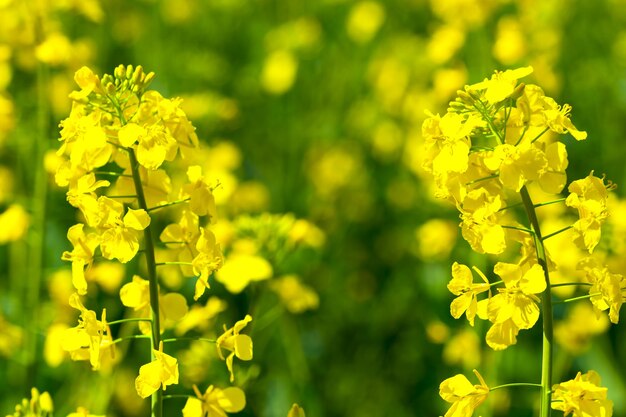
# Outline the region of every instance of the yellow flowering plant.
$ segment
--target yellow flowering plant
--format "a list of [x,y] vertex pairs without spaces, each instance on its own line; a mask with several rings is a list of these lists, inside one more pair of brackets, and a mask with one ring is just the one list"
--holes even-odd
[[[589,286],[589,294],[560,302],[589,299],[597,315],[608,309],[610,321],[617,324],[626,289],[626,281],[622,275],[609,270],[602,257],[593,253],[601,238],[601,228],[608,216],[607,201],[614,184],[591,172],[587,177],[570,183],[566,198],[559,195],[567,184],[566,169],[568,165],[566,146],[556,135],[570,134],[576,141],[586,140],[587,133],[576,128],[570,118],[571,106],[558,104],[537,86],[518,81],[532,73],[532,66],[494,73],[493,77],[459,90],[444,116],[428,113],[422,129],[426,149],[423,167],[433,175],[436,196],[447,200],[456,206],[460,214],[462,236],[475,252],[502,256],[520,249],[514,262],[496,262],[491,279],[476,267],[472,267],[484,282],[475,284],[471,267],[454,262],[448,288],[456,297],[449,306],[452,316],[459,319],[464,313],[472,327],[476,317],[492,323],[485,336],[487,345],[495,350],[503,350],[517,343],[520,331],[533,328],[541,316],[543,323],[541,381],[537,383],[517,382],[490,388],[475,370],[481,384],[474,386],[461,374],[443,381],[440,388],[440,397],[453,404],[445,416],[471,416],[492,390],[512,386],[527,386],[540,388],[540,416],[548,417],[553,409],[563,411],[565,415],[611,417],[613,404],[607,398],[607,389],[600,387],[600,377],[593,371],[583,375],[579,372],[574,380],[553,385],[553,304],[553,288],[567,286]],[[590,256],[578,262],[578,269],[586,275],[587,282],[552,283],[550,274],[558,270],[559,264],[552,259],[546,247],[546,240],[566,232],[575,244]],[[577,210],[578,220],[565,227],[545,234],[538,213],[539,207],[559,203]],[[552,200],[539,202],[538,197],[546,195],[558,195]]]
[[[80,90],[71,93],[72,107],[69,117],[62,121],[59,154],[65,158],[54,175],[57,185],[68,188],[67,201],[81,212],[82,221],[68,229],[67,237],[74,249],[63,252],[62,259],[72,263],[72,281],[75,292],[70,298],[70,305],[81,312],[78,326],[65,330],[61,339],[63,347],[74,360],[89,360],[94,370],[98,370],[105,355],[112,364],[117,343],[133,338],[149,338],[151,361],[138,368],[135,384],[136,393],[142,398],[152,397],[152,416],[162,417],[165,388],[179,383],[179,362],[167,345],[180,339],[163,337],[164,332],[182,320],[190,310],[184,294],[161,291],[157,268],[164,265],[179,268],[182,276],[195,277],[193,300],[198,301],[210,286],[208,278],[224,264],[221,248],[211,228],[217,215],[213,191],[218,183],[202,173],[202,167],[188,164],[188,157],[199,144],[195,129],[180,106],[181,99],[168,99],[147,88],[155,75],[138,67],[119,65],[112,74],[100,77],[86,67],[79,69],[74,78]],[[121,287],[119,297],[131,317],[107,322],[104,310],[99,321],[95,312],[86,308],[81,298],[90,295],[86,276],[105,259],[127,264],[140,256],[145,260],[142,276],[136,275]],[[245,393],[238,387],[218,388],[211,385],[203,396],[195,387],[195,395],[182,395],[189,399],[182,411],[185,416],[220,415],[241,410],[245,405]],[[253,317],[247,316],[216,340],[196,338],[217,345],[217,355],[223,360],[222,350],[233,351],[225,360],[232,383],[234,379],[232,364],[234,356],[247,361],[252,359],[252,338],[239,332]],[[158,234],[156,215],[165,208],[181,208],[179,221],[167,224]],[[174,189],[165,165],[175,161],[177,167],[186,167],[187,180]],[[140,333],[113,339],[111,326],[128,322],[137,322]],[[163,248],[156,247],[159,238]]]

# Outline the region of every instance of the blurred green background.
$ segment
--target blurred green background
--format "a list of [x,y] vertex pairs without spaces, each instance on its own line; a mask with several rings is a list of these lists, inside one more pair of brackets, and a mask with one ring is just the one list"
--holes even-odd
[[[253,363],[235,363],[249,403],[241,415],[284,416],[295,401],[311,416],[423,416],[443,414],[448,407],[438,396],[438,383],[454,374],[479,369],[490,385],[540,379],[540,328],[521,333],[518,344],[503,352],[491,352],[484,343],[485,323],[473,328],[449,315],[451,296],[445,288],[453,260],[484,267],[496,261],[472,253],[458,232],[455,208],[433,200],[429,180],[420,167],[421,126],[426,110],[443,113],[456,90],[491,75],[493,70],[532,65],[535,72],[528,78],[560,103],[571,103],[573,124],[589,133],[589,140],[579,143],[568,137],[569,179],[582,178],[593,169],[619,184],[626,184],[626,0],[523,0],[283,1],[243,0],[6,0],[0,2],[0,209],[0,383],[0,413],[8,413],[34,387],[51,393],[60,417],[83,405],[96,415],[119,416],[147,415],[148,402],[135,396],[132,380],[148,356],[142,341],[128,343],[120,364],[98,375],[87,364],[68,360],[46,343],[52,323],[75,326],[77,314],[66,305],[68,265],[59,258],[70,247],[65,235],[77,214],[40,166],[54,166],[58,122],[68,116],[74,72],[85,64],[101,74],[120,64],[140,65],[158,75],[152,86],[166,97],[183,97],[184,108],[208,151],[202,156],[225,187],[217,193],[221,219],[239,239],[252,238],[272,265],[273,279],[252,283],[240,294],[231,294],[217,281],[210,290],[230,306],[214,320],[211,333],[251,312],[256,319],[250,326],[255,348]],[[579,370],[597,369],[615,404],[615,416],[626,416],[626,330],[613,325],[579,349],[557,348],[555,380],[569,379]],[[212,346],[181,345],[181,385],[168,388],[167,393],[189,393],[192,382],[204,389],[209,382],[227,380]],[[482,416],[536,416],[537,393],[520,388],[497,391],[479,411]],[[272,282],[284,275],[295,275],[313,293],[303,309],[290,309]],[[115,293],[121,283],[95,283],[87,306],[97,311],[106,306],[109,319],[124,314]],[[303,243],[283,250],[295,233],[294,218],[308,221]],[[180,415],[184,400],[167,400],[167,415]],[[8,229],[28,216],[30,227],[14,235]],[[607,250],[625,239],[616,226]],[[127,282],[138,265],[132,264],[122,279]],[[22,215],[9,212],[15,204],[24,209]]]

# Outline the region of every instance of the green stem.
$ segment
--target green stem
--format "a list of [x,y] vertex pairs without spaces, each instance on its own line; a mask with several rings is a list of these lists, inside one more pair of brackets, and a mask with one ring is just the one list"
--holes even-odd
[[502,208],[497,211],[499,212],[504,211],[509,209],[523,205],[523,203],[521,202],[517,203],[515,203]]
[[494,174],[489,176],[476,179],[468,182],[466,185],[471,185],[480,182],[496,178],[500,177],[499,176],[499,174]]
[[171,262],[166,262],[156,263],[155,266],[159,266],[176,265],[185,265],[190,266],[194,265],[190,262],[186,262],[170,261]]
[[164,401],[166,399],[185,398],[197,398],[197,397],[193,395],[183,394],[168,394],[163,396]]
[[533,230],[521,227],[505,225],[504,225],[500,227],[503,227],[501,228],[516,230],[522,231],[530,234],[534,236],[535,235],[535,231]]
[[111,342],[111,345],[119,343],[126,340],[139,339],[150,339],[151,337],[147,335],[131,335],[122,337],[116,339]]
[[543,268],[546,284],[546,288],[542,294],[542,306],[543,328],[541,386],[540,417],[550,417],[551,413],[551,396],[552,376],[553,354],[553,316],[552,299],[550,287],[551,287],[546,255],[538,219],[536,215],[535,207],[525,185],[520,191],[521,196],[529,220],[534,231],[533,235],[538,263]]
[[190,197],[184,199],[182,199],[167,203],[157,206],[151,207],[147,209],[148,213],[150,211],[156,210],[174,205],[179,204],[186,202],[190,200]]
[[108,325],[112,325],[117,324],[128,322],[151,322],[152,320],[153,319],[139,318],[126,318],[128,319],[123,319],[107,322]]
[[554,303],[557,304],[563,304],[576,301],[587,299],[602,294],[599,292],[595,293],[594,293],[576,297],[571,298],[556,302]]
[[570,225],[547,235],[542,238],[543,242],[551,237],[555,236],[572,228],[574,226]]
[[553,204],[565,201],[567,199],[565,198],[561,198],[559,199],[553,200],[541,203],[534,204],[535,209],[536,208]]
[[566,286],[592,286],[592,284],[590,283],[576,282],[573,282],[569,283],[565,283],[551,284],[551,288],[561,287]]
[[131,177],[132,179],[132,175],[128,174],[119,173],[110,171],[93,171],[94,174],[99,175],[104,175],[122,177]]
[[522,386],[535,387],[540,387],[541,389],[542,385],[541,384],[529,383],[508,383],[510,384],[505,384],[494,387],[490,387],[490,391],[493,391],[499,389],[510,387]]
[[534,143],[536,141],[548,131],[550,129],[547,127],[539,133],[536,137],[531,140],[531,143]]
[[[158,285],[156,269],[155,251],[152,234],[152,224],[144,229],[145,260],[146,260],[149,284],[150,304],[152,315],[152,329],[151,335],[152,342],[151,357],[154,361],[154,350],[159,349],[161,335],[161,331],[159,307]],[[140,209],[148,210],[141,180],[137,158],[133,149],[128,149],[133,180],[137,195],[137,201]],[[162,400],[163,392],[162,387],[160,387],[152,396],[152,413],[153,417],[162,417]],[[123,118],[121,112],[119,117]]]
[[181,341],[201,341],[211,343],[216,343],[216,340],[212,339],[195,337],[175,337],[177,338],[173,338],[163,339],[162,342],[165,343],[169,343]]

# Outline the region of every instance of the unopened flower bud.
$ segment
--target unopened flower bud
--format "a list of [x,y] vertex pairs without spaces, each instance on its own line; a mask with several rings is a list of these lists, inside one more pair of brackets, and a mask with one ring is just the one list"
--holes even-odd
[[132,81],[135,85],[136,84],[140,85],[144,76],[144,74],[142,66],[137,66],[132,76]]
[[133,74],[133,65],[128,65],[126,68],[125,78],[127,79],[131,79]]
[[119,66],[115,68],[114,73],[115,78],[119,79],[123,79],[125,75],[125,68],[123,65],[119,65]]

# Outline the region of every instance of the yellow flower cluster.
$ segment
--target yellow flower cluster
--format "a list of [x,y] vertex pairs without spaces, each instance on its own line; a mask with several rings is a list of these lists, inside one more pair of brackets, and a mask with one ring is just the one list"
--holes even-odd
[[[454,262],[448,288],[456,297],[449,308],[454,319],[465,315],[472,326],[476,317],[492,322],[485,339],[492,349],[501,350],[515,344],[520,330],[533,328],[541,315],[550,322],[549,330],[552,339],[551,283],[549,274],[559,268],[545,248],[544,240],[568,231],[577,247],[591,255],[601,239],[601,228],[608,216],[607,201],[614,184],[594,175],[593,171],[585,178],[571,182],[567,188],[568,197],[558,196],[566,186],[568,161],[566,147],[554,134],[568,134],[578,141],[587,139],[587,133],[576,128],[570,118],[570,105],[559,105],[536,85],[520,83],[519,79],[532,74],[532,66],[495,73],[488,79],[460,90],[444,116],[429,114],[422,127],[425,148],[424,169],[433,175],[436,196],[448,200],[458,208],[462,235],[475,252],[495,255],[510,254],[515,241],[521,250],[515,263],[497,262],[492,272],[499,278],[491,281],[478,268],[472,267],[483,281],[475,283],[471,267]],[[578,267],[586,276],[590,287],[588,297],[597,313],[608,309],[610,321],[617,324],[626,286],[626,279],[620,274],[612,273],[600,258],[593,255],[579,262]],[[611,415],[611,408],[606,399],[606,389],[594,388],[600,381],[594,372],[555,387],[552,407],[576,415]],[[490,390],[481,379],[481,385],[472,386],[463,375],[459,375],[442,382],[440,392],[443,399],[454,404],[445,416],[470,416]],[[536,208],[560,202],[577,211],[578,218],[573,224],[549,234],[542,234]],[[549,409],[550,387],[542,382],[542,415]],[[532,199],[547,195],[558,195],[551,201],[536,203]],[[524,220],[517,220],[517,212],[525,213]]]
[[[165,99],[158,92],[147,89],[155,74],[130,65],[117,67],[112,75],[105,74],[102,79],[85,66],[77,71],[74,78],[80,89],[69,94],[73,102],[70,116],[60,123],[61,133],[59,155],[65,158],[56,171],[55,180],[59,186],[68,188],[67,201],[80,210],[83,221],[69,228],[67,236],[74,249],[63,252],[62,259],[72,263],[72,281],[75,291],[70,298],[70,305],[81,312],[78,326],[64,331],[61,344],[74,360],[89,360],[94,370],[100,368],[103,358],[113,357],[113,346],[124,338],[113,341],[104,310],[100,320],[82,304],[80,297],[87,294],[89,272],[100,264],[95,260],[102,258],[126,264],[142,251],[146,259],[148,280],[136,275],[120,289],[119,297],[123,305],[133,310],[134,317],[117,321],[138,321],[141,333],[152,340],[152,361],[140,367],[134,386],[138,395],[144,399],[179,381],[178,360],[165,351],[159,334],[181,321],[189,311],[186,298],[176,292],[160,293],[156,266],[174,264],[186,276],[197,276],[193,300],[198,300],[209,286],[209,277],[223,265],[222,250],[209,226],[216,221],[217,212],[213,191],[215,187],[199,166],[185,164],[199,144],[195,129],[181,108],[181,99]],[[245,405],[245,395],[241,389],[234,387],[221,389],[210,386],[203,396],[195,387],[198,398],[189,400],[183,411],[184,416],[220,415],[240,411]],[[248,315],[216,340],[218,356],[225,361],[233,383],[233,358],[252,360],[252,338],[239,332],[253,319]],[[179,222],[167,224],[158,237],[165,249],[155,252],[153,213],[171,206],[180,206]],[[186,170],[186,179],[172,181],[164,164],[175,161]],[[233,352],[225,359],[222,350]],[[177,184],[179,192],[173,192],[173,183]],[[168,261],[159,262],[157,255]]]

